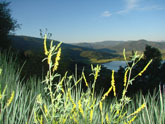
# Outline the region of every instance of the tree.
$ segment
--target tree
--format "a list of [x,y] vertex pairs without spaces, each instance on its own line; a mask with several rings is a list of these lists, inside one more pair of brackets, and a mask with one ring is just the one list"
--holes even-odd
[[[164,70],[162,64],[161,65],[162,57],[161,52],[156,48],[152,47],[148,45],[146,45],[144,53],[144,57],[137,63],[133,69],[132,74],[131,72],[132,77],[135,77],[139,72],[143,70],[143,69],[151,59],[153,60],[152,62],[147,69],[143,74],[142,76],[138,76],[133,82],[133,85],[131,85],[128,91],[130,93],[136,92],[140,90],[140,88],[143,92],[144,93],[148,92],[148,90],[152,91],[153,90],[157,87],[158,87],[163,78],[163,73],[161,76],[161,72],[165,72],[162,70]],[[124,75],[124,72],[122,68],[118,71],[118,79],[122,79],[123,78],[122,75]],[[122,83],[123,83],[123,80],[117,82]]]
[[8,36],[10,32],[14,31],[16,28],[19,28],[19,25],[18,25],[16,20],[13,19],[10,12],[11,12],[9,8],[8,7],[10,3],[11,2],[7,2],[3,1],[4,2],[0,2],[0,47],[3,48],[8,48],[10,44]]
[[153,61],[152,62],[142,76],[138,77],[135,81],[132,89],[137,90],[141,89],[145,92],[149,91],[148,90],[152,91],[153,90],[157,87],[158,87],[161,81],[160,72],[162,58],[162,54],[161,53],[157,48],[149,46],[150,45],[146,45],[144,53],[144,57],[136,66],[133,72],[133,76],[134,75],[138,74],[142,69],[143,71],[143,69],[152,58]]

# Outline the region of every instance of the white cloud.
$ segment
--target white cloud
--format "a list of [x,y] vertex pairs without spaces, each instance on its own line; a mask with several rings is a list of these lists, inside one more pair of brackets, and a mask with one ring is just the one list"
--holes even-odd
[[151,10],[165,10],[165,8],[155,5],[151,6],[149,6],[138,8],[138,10],[148,11]]
[[109,11],[104,11],[102,14],[103,17],[108,17],[112,15]]
[[116,12],[118,14],[124,14],[134,10],[138,11],[142,11],[157,10],[165,10],[165,7],[160,7],[159,5],[155,5],[145,6],[144,7],[140,6],[140,2],[143,0],[124,0],[125,2],[125,8]]
[[126,0],[127,4],[127,8],[125,9],[133,9],[137,7],[138,5],[138,0]]
[[132,10],[133,10],[138,7],[138,4],[139,0],[125,0],[126,5],[125,8],[125,9],[119,11],[116,13],[121,14],[126,13]]

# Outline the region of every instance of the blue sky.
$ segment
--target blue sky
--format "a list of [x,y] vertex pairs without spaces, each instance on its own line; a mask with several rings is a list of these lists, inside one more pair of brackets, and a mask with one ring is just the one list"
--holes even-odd
[[46,27],[49,32],[53,34],[53,39],[68,43],[72,42],[93,42],[109,40],[136,40],[143,39],[155,41],[165,40],[165,0],[11,0],[10,8],[12,11],[12,16],[17,20],[19,24],[22,24],[21,28],[15,32],[18,35],[25,35],[37,37],[40,37],[39,33],[39,29],[45,30]]

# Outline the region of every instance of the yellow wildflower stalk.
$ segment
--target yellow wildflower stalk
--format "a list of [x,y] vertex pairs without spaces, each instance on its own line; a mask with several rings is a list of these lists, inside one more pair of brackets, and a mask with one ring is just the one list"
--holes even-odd
[[75,110],[76,106],[76,105],[73,100],[70,94],[70,92],[68,92],[68,95],[71,102],[73,106],[72,110],[70,111],[73,112]]
[[2,72],[2,71],[1,67],[0,70],[0,76]]
[[53,40],[51,40],[50,49],[53,47]]
[[141,76],[143,76],[141,75],[145,72],[143,71],[147,71],[146,70],[151,63],[152,61],[151,59],[146,66],[144,68],[138,75]]
[[46,116],[48,114],[48,110],[46,104],[44,104],[44,110]]
[[124,118],[127,113],[127,111],[120,117],[123,118]]
[[131,124],[136,118],[136,116],[132,117],[132,119],[128,121],[128,124]]
[[111,114],[113,110],[113,107],[111,103],[110,108]]
[[123,52],[124,60],[127,61],[126,57],[125,48],[124,48]]
[[48,53],[46,42],[47,36],[45,33],[44,42],[44,47],[45,55],[48,55],[49,51]]
[[90,120],[89,118],[90,122],[91,123],[92,123],[93,117],[93,107],[90,112]]
[[7,87],[7,85],[6,85],[1,95],[1,91],[0,94],[0,101],[2,98],[5,94]]
[[77,82],[76,80],[75,86],[82,80],[82,76]]
[[84,73],[83,71],[82,75],[86,85],[88,88],[88,84]]
[[54,65],[53,72],[57,70],[58,68],[60,58],[61,54],[61,48],[59,48],[59,49],[56,56]]
[[50,66],[51,58],[52,54],[50,50],[48,57],[48,63]]
[[65,124],[67,119],[68,118],[63,118],[62,123]]
[[38,94],[36,98],[36,101],[38,104],[42,104],[42,98],[41,94]]
[[102,102],[100,100],[99,105],[100,110],[102,113]]
[[81,98],[78,102],[79,110],[83,117],[84,117],[84,114],[81,102]]
[[55,51],[61,46],[62,42],[61,42],[56,46]]
[[34,123],[38,123],[37,116],[36,112],[34,112]]
[[127,80],[127,75],[129,70],[128,68],[125,72],[124,77],[124,88],[126,86]]
[[112,86],[111,86],[108,91],[104,94],[101,100],[102,101],[108,96],[112,89]]
[[146,105],[145,103],[139,107],[135,112],[127,116],[128,119],[129,117],[134,115],[138,113],[147,106]]
[[95,82],[96,81],[99,75],[98,74],[101,68],[101,66],[97,65],[95,75],[94,80],[95,78]]
[[73,118],[74,122],[78,124],[78,122],[76,118],[76,114],[77,115],[74,111]]
[[13,101],[15,92],[13,91],[10,98],[9,98],[7,103],[6,106],[8,107],[11,103]]
[[42,114],[40,120],[39,118],[39,123],[42,124],[43,124],[43,119]]
[[115,85],[114,74],[114,70],[112,70],[112,75],[111,84],[114,92],[114,96],[116,96],[116,90]]
[[107,124],[109,124],[109,116],[107,112],[106,116],[106,120]]

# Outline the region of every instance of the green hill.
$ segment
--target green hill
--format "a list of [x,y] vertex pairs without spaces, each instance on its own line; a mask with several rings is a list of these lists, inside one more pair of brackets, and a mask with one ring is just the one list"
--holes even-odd
[[143,52],[145,50],[145,46],[148,45],[152,46],[153,47],[158,48],[162,53],[164,59],[165,57],[165,42],[157,42],[144,40],[142,39],[143,40],[133,41],[105,41],[101,42],[89,43],[79,43],[75,44],[75,45],[83,47],[91,48],[99,51],[109,52],[113,52],[114,53],[119,54],[121,55],[124,48],[125,48],[128,54],[131,54],[132,49],[133,50]]
[[[114,51],[109,52],[110,50],[108,52],[101,50],[97,50],[92,48],[86,47],[78,46],[71,44],[62,43],[62,50],[63,58],[76,62],[91,63],[97,63],[109,61],[109,59],[113,59],[115,57],[119,57],[119,55],[115,53],[114,52]],[[34,55],[36,52],[36,54],[40,53],[39,54],[43,53],[43,40],[42,38],[38,38],[26,36],[17,36],[11,35],[10,38],[12,42],[11,41],[12,47],[13,47],[18,50],[23,51],[32,51]],[[55,45],[59,43],[59,41],[54,41],[54,43]],[[50,40],[48,40],[48,45],[50,42]]]

